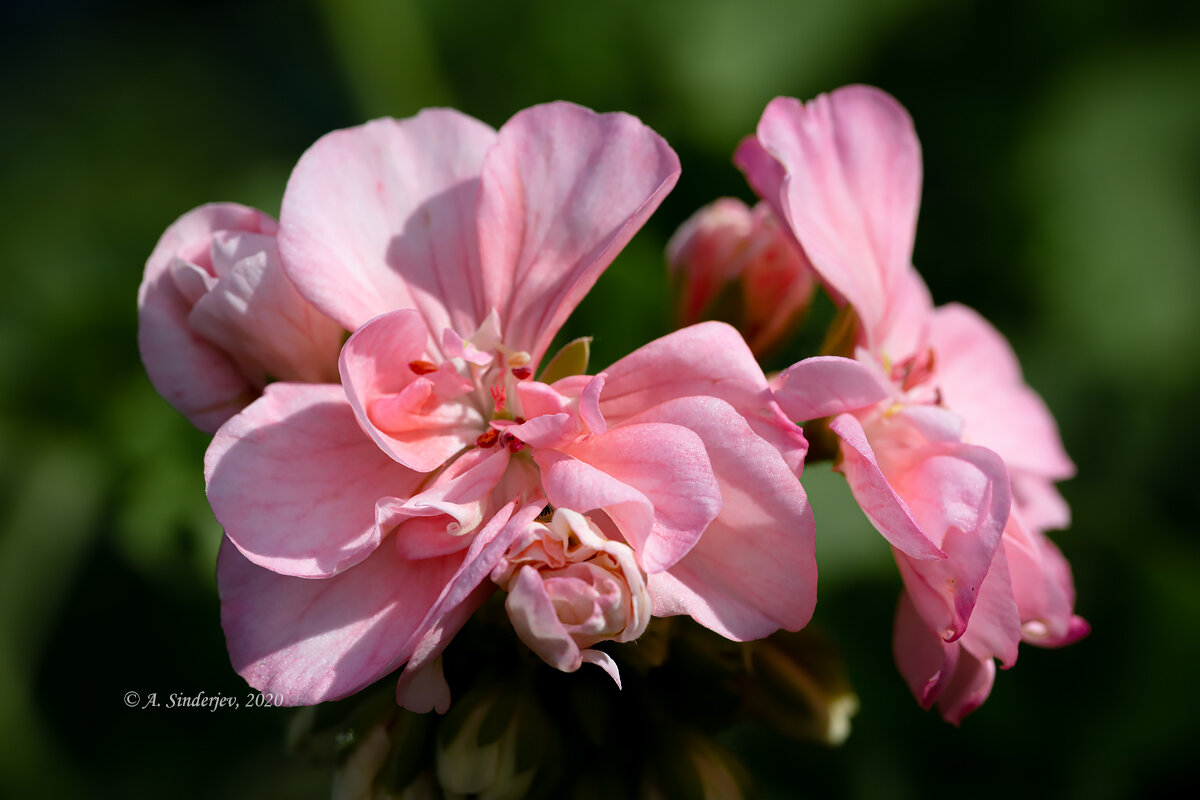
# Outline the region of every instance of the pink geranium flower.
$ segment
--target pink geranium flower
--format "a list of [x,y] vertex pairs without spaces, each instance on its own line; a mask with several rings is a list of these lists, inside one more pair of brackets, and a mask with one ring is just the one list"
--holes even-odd
[[498,583],[509,591],[508,608],[518,634],[547,662],[568,672],[591,660],[615,674],[615,664],[594,644],[635,638],[650,615],[686,614],[731,639],[753,638],[807,623],[816,600],[812,516],[797,477],[807,443],[774,403],[766,380],[737,332],[715,323],[693,327],[651,343],[595,376],[571,376],[549,383],[536,380],[543,356],[566,316],[675,183],[679,162],[664,141],[634,118],[555,103],[521,111],[498,132],[457,112],[433,109],[406,120],[380,120],[325,136],[299,160],[284,198],[279,239],[283,268],[305,298],[353,333],[340,353],[340,386],[278,382],[216,434],[205,461],[210,502],[227,535],[218,566],[223,620],[233,664],[252,685],[299,705],[348,695],[406,662],[397,697],[412,709],[445,708],[450,698],[437,660],[446,643]]
[[1021,636],[1045,644],[1062,644],[1087,628],[1071,611],[1073,600],[1069,569],[1040,533],[1045,526],[1066,523],[1066,511],[1052,483],[1073,474],[1052,419],[1038,396],[1024,384],[1009,345],[975,313],[956,305],[933,309],[927,288],[910,264],[921,181],[920,148],[909,116],[893,98],[876,89],[852,85],[804,105],[786,97],[769,103],[756,134],[741,145],[736,159],[755,188],[784,217],[826,289],[851,314],[853,358],[826,356],[805,360],[786,370],[777,382],[776,398],[789,416],[800,421],[829,417],[829,429],[840,438],[840,468],[868,518],[892,545],[907,591],[898,613],[895,644],[898,662],[922,704],[940,703],[944,716],[956,722],[988,696],[996,658],[1011,666]]
[[183,215],[165,231],[148,260],[138,295],[139,323],[139,348],[151,382],[163,397],[201,429],[211,432],[259,395],[269,379],[318,382],[337,379],[336,361],[344,330],[303,299],[282,271],[276,240],[277,222],[259,211],[229,202],[204,205]]

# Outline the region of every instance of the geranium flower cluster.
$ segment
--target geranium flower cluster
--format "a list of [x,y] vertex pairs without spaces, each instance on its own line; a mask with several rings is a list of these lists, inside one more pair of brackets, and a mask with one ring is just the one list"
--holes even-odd
[[[997,660],[1011,665],[1019,640],[1058,646],[1081,636],[1068,566],[1043,532],[1066,523],[1067,511],[1053,484],[1073,472],[1047,408],[1024,383],[1009,346],[980,316],[960,306],[934,307],[910,260],[920,182],[920,150],[905,111],[879,90],[851,86],[808,104],[776,99],[735,157],[763,202],[754,210],[724,199],[687,222],[671,243],[669,261],[685,292],[679,312],[690,324],[589,375],[586,339],[548,353],[568,315],[677,182],[680,162],[664,140],[634,117],[558,102],[522,110],[497,131],[459,112],[437,109],[329,133],[302,155],[288,182],[278,222],[256,210],[224,202],[194,209],[169,227],[150,257],[139,294],[139,347],[154,387],[197,426],[214,434],[204,463],[209,502],[225,533],[217,567],[222,622],[234,668],[253,686],[298,706],[348,696],[399,668],[397,702],[413,711],[447,710],[452,698],[441,668],[444,649],[487,598],[500,592],[514,634],[545,663],[567,673],[593,663],[621,682],[612,644],[637,640],[655,617],[685,615],[728,640],[745,641],[806,626],[816,603],[815,524],[800,478],[812,430],[839,437],[839,467],[869,519],[893,547],[906,589],[896,620],[895,657],[919,700],[956,721],[987,697]],[[754,356],[786,335],[820,285],[842,307],[836,351],[802,361],[769,381]],[[730,281],[745,282],[739,327],[699,320]]]

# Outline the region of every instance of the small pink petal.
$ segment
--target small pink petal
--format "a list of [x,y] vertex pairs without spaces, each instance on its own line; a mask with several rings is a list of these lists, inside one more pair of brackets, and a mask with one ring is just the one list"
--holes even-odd
[[580,649],[559,618],[557,610],[546,591],[546,587],[536,568],[526,565],[520,568],[514,580],[510,583],[505,605],[510,620],[519,638],[545,662],[563,672],[575,672],[582,663]]
[[600,667],[612,678],[618,689],[622,689],[622,684],[618,667],[615,661],[605,652],[594,649],[588,649],[581,651],[580,656],[583,663],[589,663],[594,664]]
[[866,408],[884,400],[892,395],[892,388],[881,381],[880,376],[857,360],[830,356],[810,358],[793,365],[784,371],[776,385],[775,396],[781,408],[793,420],[806,421]]
[[464,389],[439,373],[418,377],[407,365],[423,355],[426,343],[423,320],[412,310],[399,310],[377,317],[356,331],[342,348],[340,367],[346,394],[363,428],[379,446],[399,463],[421,472],[432,471],[475,440],[484,429],[482,416],[477,409],[456,399]]
[[637,552],[642,566],[649,574],[669,568],[693,546],[700,534],[721,509],[721,496],[702,439],[682,426],[657,423],[641,423],[612,428],[606,433],[593,435],[568,445],[561,451],[540,451],[533,456],[542,469],[542,479],[550,504],[582,513],[597,509],[605,510]]

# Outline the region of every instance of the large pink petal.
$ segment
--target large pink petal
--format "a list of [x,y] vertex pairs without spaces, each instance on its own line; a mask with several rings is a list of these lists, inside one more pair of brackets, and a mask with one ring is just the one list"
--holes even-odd
[[430,109],[405,120],[383,119],[327,134],[310,147],[293,170],[282,204],[279,246],[289,277],[313,304],[352,331],[376,315],[399,308],[419,309],[428,325],[434,349],[440,345],[443,328],[452,327],[464,335],[473,332],[486,314],[481,288],[475,224],[478,180],[485,152],[495,139],[495,131],[479,121],[450,109]]
[[681,426],[658,423],[630,424],[587,437],[560,450],[542,450],[533,456],[542,470],[542,479],[550,504],[584,513],[598,508],[607,512],[637,552],[642,566],[649,574],[669,568],[690,549],[721,508],[721,495],[702,440],[695,433]]
[[183,215],[164,232],[147,262],[138,294],[138,346],[149,377],[156,390],[171,404],[202,430],[212,432],[255,397],[259,387],[252,385],[234,361],[222,350],[198,335],[189,327],[187,319],[196,298],[185,296],[177,283],[174,271],[193,263],[207,274],[213,275],[210,251],[213,234],[219,231],[242,231],[272,235],[277,227],[275,221],[260,211],[232,203],[215,203],[199,207]]
[[719,486],[722,503],[720,512],[705,530],[698,543],[670,570],[648,576],[656,616],[686,613],[705,626],[730,639],[742,641],[766,636],[778,629],[799,630],[810,620],[816,601],[817,572],[813,515],[802,485],[776,449],[755,434],[741,415],[724,401],[710,397],[690,397],[658,405],[627,423],[660,422],[683,426],[701,436]]
[[891,96],[870,86],[848,86],[804,104],[792,98],[777,98],[767,105],[756,134],[764,149],[781,163],[787,174],[782,197],[786,217],[811,262],[826,284],[855,308],[870,337],[885,317],[891,290],[898,276],[910,266],[921,184],[921,157],[919,144],[909,114]]
[[243,556],[262,567],[288,576],[323,577],[342,571],[365,559],[378,545],[384,533],[377,520],[376,505],[381,498],[411,493],[425,477],[395,463],[361,430],[339,384],[272,384],[268,386],[263,396],[223,426],[215,436],[204,459],[208,496],[213,512]]
[[530,352],[536,364],[569,314],[674,185],[680,172],[678,158],[664,140],[635,118],[623,113],[599,114],[569,103],[558,102],[523,110],[503,126],[483,165],[478,224],[486,305],[499,311],[505,343],[511,348]]
[[483,419],[478,409],[460,400],[464,387],[454,387],[453,377],[438,372],[417,376],[409,366],[413,360],[423,359],[427,344],[421,317],[411,310],[399,310],[378,317],[361,327],[348,339],[341,352],[340,367],[346,394],[363,428],[379,446],[401,464],[422,472],[431,471],[474,441],[484,429]]
[[1076,469],[1064,449],[1053,417],[1040,396],[1025,384],[1016,356],[1003,336],[974,310],[957,304],[950,304],[936,309],[931,330],[931,341],[937,355],[936,380],[942,391],[944,403],[965,419],[964,435],[969,441],[995,450],[1011,468],[1056,480],[1072,477]]
[[879,374],[858,361],[840,357],[829,356],[810,358],[793,365],[783,372],[775,388],[775,396],[781,408],[792,419],[799,421],[811,420],[869,407],[892,396],[892,387],[882,381]]
[[343,573],[326,579],[308,579],[281,575],[252,564],[228,541],[223,542],[218,562],[217,576],[221,605],[221,617],[233,666],[251,686],[263,692],[280,695],[286,705],[309,705],[348,696],[395,669],[410,656],[413,636],[462,560],[462,555],[408,562],[386,545],[375,550],[368,559]]
[[721,322],[706,322],[679,330],[645,345],[606,369],[607,381],[599,409],[611,427],[655,405],[682,397],[699,396],[716,397],[729,403],[746,419],[756,434],[768,441],[780,451],[791,469],[799,474],[808,448],[801,429],[786,417],[775,402],[766,378],[746,343],[734,328]]

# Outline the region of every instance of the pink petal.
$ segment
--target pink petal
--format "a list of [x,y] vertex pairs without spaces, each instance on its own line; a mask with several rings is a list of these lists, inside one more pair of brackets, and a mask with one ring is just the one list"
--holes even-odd
[[366,560],[343,573],[326,579],[308,579],[281,575],[254,565],[227,541],[222,544],[217,573],[221,617],[233,666],[251,686],[265,693],[280,694],[286,705],[309,705],[350,695],[398,667],[411,654],[410,640],[461,561],[461,555],[414,561],[403,560],[392,547],[379,547]]
[[196,264],[202,273],[211,274],[210,246],[214,232],[226,230],[273,234],[277,227],[275,221],[260,211],[233,203],[215,203],[199,207],[183,215],[165,231],[147,262],[138,294],[138,346],[151,381],[158,392],[198,427],[207,432],[215,432],[222,423],[251,401],[258,392],[230,357],[220,349],[196,334],[186,322],[196,297],[183,295],[174,275],[174,265]]
[[921,187],[921,157],[919,144],[908,113],[890,95],[868,86],[848,86],[804,104],[792,98],[776,98],[767,107],[758,126],[758,139],[767,152],[780,162],[787,174],[782,193],[785,216],[817,272],[831,289],[854,307],[870,335],[885,318],[891,290],[897,279],[910,265]]
[[909,556],[919,559],[940,559],[946,556],[921,528],[905,501],[891,486],[879,466],[875,454],[859,421],[850,414],[841,414],[830,421],[829,428],[843,440],[839,470],[844,474],[857,502],[873,525],[892,546]]
[[409,644],[412,654],[399,679],[397,689],[397,702],[412,711],[423,713],[435,708],[440,713],[446,713],[450,700],[449,688],[439,670],[433,668],[435,661],[469,617],[496,589],[486,578],[501,561],[513,541],[540,513],[544,503],[540,500],[514,511],[516,503],[510,503],[498,511],[472,541],[471,546],[455,574],[448,580],[436,602],[418,626]]
[[893,653],[898,667],[918,702],[925,709],[931,708],[949,684],[957,665],[960,648],[957,643],[947,644],[925,624],[907,592],[901,595],[896,614],[893,635]]
[[1005,670],[1015,664],[1022,635],[1021,621],[1004,547],[998,547],[993,561],[984,578],[965,633],[958,641],[964,649],[982,660],[995,658],[1000,660]]
[[784,371],[776,385],[775,396],[780,406],[790,418],[799,421],[811,420],[869,407],[892,396],[892,387],[881,380],[879,374],[858,361],[839,357],[828,356],[810,358],[793,365]]
[[450,109],[430,109],[405,120],[383,119],[325,135],[309,148],[293,170],[282,204],[279,246],[290,279],[312,303],[352,332],[374,316],[399,308],[417,309],[426,321],[433,348],[440,346],[442,331],[448,327],[469,334],[485,317],[475,226],[478,180],[485,152],[495,139],[495,132],[483,123]]
[[694,433],[680,426],[657,423],[638,423],[610,429],[607,433],[589,436],[562,449],[538,451],[533,457],[542,470],[542,481],[551,505],[583,513],[600,508],[607,512],[636,551],[642,566],[649,574],[667,569],[688,551],[721,508],[721,495],[702,440]]
[[379,446],[401,464],[422,472],[432,471],[475,440],[484,429],[483,417],[475,408],[456,399],[470,384],[454,389],[441,373],[417,376],[408,364],[425,356],[427,343],[421,318],[411,310],[400,310],[375,318],[354,333],[342,348],[340,367],[347,396],[363,428]]
[[1074,614],[1075,593],[1070,566],[1056,546],[1044,535],[1023,525],[1021,520],[1014,514],[1005,530],[1004,548],[1010,568],[1014,596],[1018,607],[1026,641],[1045,647],[1065,646],[1081,638],[1091,629],[1085,621]]
[[385,498],[378,506],[382,524],[389,528],[395,527],[395,545],[404,557],[415,559],[425,558],[463,549],[473,540],[472,535],[484,520],[493,490],[505,473],[509,463],[509,452],[501,447],[493,450],[475,449],[464,454],[438,473],[432,484],[408,498]]
[[379,544],[384,532],[377,521],[376,504],[380,498],[411,493],[424,477],[393,462],[362,432],[339,385],[274,383],[268,386],[263,396],[222,427],[215,436],[204,459],[208,496],[215,515],[232,543],[254,564],[285,575],[322,577],[338,573],[364,560]]
[[1012,470],[1028,472],[1054,480],[1070,478],[1076,469],[1064,450],[1054,418],[1039,395],[1025,384],[1016,358],[1005,338],[975,311],[964,306],[952,304],[936,309],[930,337],[937,356],[936,379],[942,391],[944,403],[965,418],[964,434],[969,441],[992,449],[1003,457]]
[[217,236],[217,241],[238,249],[229,274],[222,277],[208,293],[198,299],[189,317],[189,323],[194,330],[238,360],[244,373],[263,383],[268,375],[273,379],[309,382],[336,382],[338,354],[343,340],[343,329],[304,300],[283,273],[274,238],[256,234],[224,235]]
[[949,641],[963,634],[996,553],[1011,505],[1007,474],[1000,458],[987,449],[959,443],[935,443],[922,450],[908,469],[888,475],[889,482],[898,497],[903,497],[924,534],[944,552],[947,558],[938,561],[916,560],[897,554],[897,561],[910,593],[927,624]]
[[678,159],[663,139],[635,118],[622,113],[599,114],[573,104],[557,102],[520,111],[501,130],[484,163],[479,204],[478,232],[487,306],[499,310],[506,346],[530,352],[536,364],[569,314],[674,185],[679,173]]
[[777,218],[785,222],[788,218],[783,202],[786,173],[782,164],[765,149],[757,137],[752,135],[746,137],[739,143],[733,158],[734,163],[743,173],[754,192],[768,204]]
[[1035,475],[1018,471],[1011,476],[1014,499],[1014,506],[1021,514],[1023,521],[1032,528],[1040,531],[1065,529],[1070,526],[1071,516],[1070,508],[1051,480]]
[[521,567],[510,585],[505,604],[511,622],[519,638],[545,662],[563,672],[574,672],[581,666],[582,660],[579,647],[564,626],[536,568],[526,565]]
[[741,335],[731,326],[717,322],[706,322],[680,330],[649,343],[606,369],[607,381],[599,408],[610,427],[655,405],[681,397],[698,396],[716,397],[729,403],[747,420],[754,432],[779,450],[792,470],[799,474],[808,448],[801,429],[786,417],[775,402],[765,376]]
[[989,696],[995,677],[995,663],[991,658],[979,659],[963,649],[953,676],[938,702],[939,709],[944,719],[957,726],[970,713],[979,707]]
[[602,651],[594,649],[586,649],[580,652],[581,662],[595,664],[604,670],[614,682],[619,690],[622,688],[622,684],[618,667],[615,661],[606,653]]
[[682,398],[655,407],[627,423],[631,427],[643,422],[663,422],[693,430],[703,440],[723,501],[719,514],[705,530],[698,543],[667,572],[652,573],[648,578],[656,615],[685,614],[727,638],[742,641],[766,636],[779,629],[798,630],[809,622],[816,603],[817,572],[813,515],[802,485],[776,449],[753,433],[745,419],[724,401],[709,397]]

